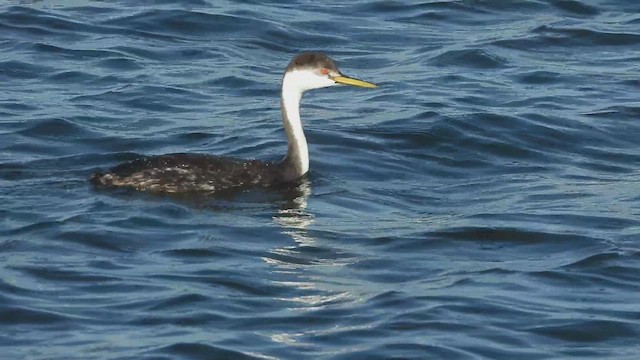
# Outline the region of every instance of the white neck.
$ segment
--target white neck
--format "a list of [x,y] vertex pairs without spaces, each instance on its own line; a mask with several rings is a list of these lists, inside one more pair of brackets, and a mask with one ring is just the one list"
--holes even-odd
[[286,73],[283,80],[282,89],[282,105],[283,121],[288,140],[288,152],[284,162],[291,166],[291,171],[287,176],[293,180],[307,173],[309,169],[309,157],[308,146],[304,132],[300,115],[300,103],[303,91],[307,90],[300,87],[300,78],[294,73]]

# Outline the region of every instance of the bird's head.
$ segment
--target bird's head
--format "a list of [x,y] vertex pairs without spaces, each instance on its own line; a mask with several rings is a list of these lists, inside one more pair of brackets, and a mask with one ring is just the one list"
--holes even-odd
[[367,88],[374,88],[378,87],[374,84],[346,76],[341,73],[334,61],[324,54],[317,52],[305,52],[294,57],[286,69],[283,82],[283,88],[289,87],[298,91],[301,93],[309,90],[327,87],[341,84]]

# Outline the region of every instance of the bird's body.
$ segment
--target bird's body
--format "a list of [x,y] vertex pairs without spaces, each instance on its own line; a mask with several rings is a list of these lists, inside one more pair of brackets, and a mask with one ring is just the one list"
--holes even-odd
[[258,160],[242,160],[233,158],[203,154],[176,153],[157,156],[142,157],[129,162],[123,163],[113,168],[107,174],[95,173],[90,179],[94,184],[102,186],[126,188],[144,191],[170,193],[203,192],[213,193],[226,191],[232,189],[239,189],[255,187],[270,187],[282,185],[294,181],[299,177],[286,162],[265,162]]
[[106,174],[96,173],[91,179],[95,184],[111,187],[124,187],[144,191],[174,193],[191,192],[221,192],[232,188],[249,187],[269,187],[282,183],[283,176],[282,167],[279,163],[269,163],[256,160],[244,161],[226,157],[221,157],[204,154],[195,154],[180,153],[140,158],[114,167]]
[[293,182],[306,174],[309,168],[309,157],[308,148],[300,117],[299,107],[302,94],[307,90],[335,85],[339,83],[363,87],[375,87],[375,85],[343,76],[333,61],[322,53],[302,53],[293,59],[287,68],[283,80],[281,101],[283,117],[283,123],[288,140],[288,151],[286,156],[281,162],[264,162],[257,160],[244,160],[201,154],[172,154],[144,157],[121,164],[111,169],[106,173],[94,173],[89,180],[97,186],[125,188],[158,193],[173,193],[196,192],[215,193],[235,189],[241,189],[253,187],[271,187]]

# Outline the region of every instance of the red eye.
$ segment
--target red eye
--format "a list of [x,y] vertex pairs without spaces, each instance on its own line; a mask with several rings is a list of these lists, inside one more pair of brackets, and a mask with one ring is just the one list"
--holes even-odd
[[329,69],[325,68],[323,68],[320,70],[321,74],[325,75],[329,74]]

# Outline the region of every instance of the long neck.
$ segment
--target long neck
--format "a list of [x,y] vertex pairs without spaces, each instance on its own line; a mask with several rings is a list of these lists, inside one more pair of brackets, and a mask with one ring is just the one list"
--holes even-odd
[[288,152],[282,163],[285,168],[285,178],[289,181],[294,180],[307,173],[309,169],[309,156],[308,147],[300,116],[300,103],[302,95],[302,91],[296,84],[295,80],[285,76],[282,86],[282,94],[281,103],[282,107],[283,123],[288,139]]

